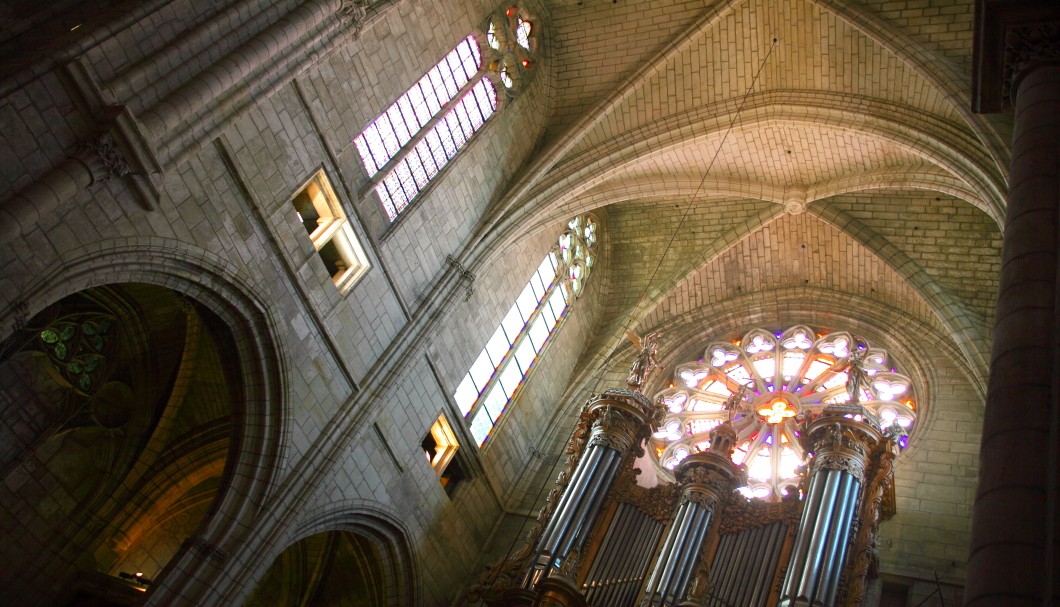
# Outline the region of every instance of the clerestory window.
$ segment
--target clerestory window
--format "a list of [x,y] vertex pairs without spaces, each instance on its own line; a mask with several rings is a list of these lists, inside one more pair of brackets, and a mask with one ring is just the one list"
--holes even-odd
[[471,432],[480,447],[484,444],[512,401],[516,397],[543,350],[552,339],[575,300],[580,296],[596,260],[597,222],[590,214],[571,219],[556,246],[546,256],[488,341],[455,392],[454,398],[469,424]]
[[[897,425],[910,432],[918,415],[910,378],[900,373],[887,353],[844,331],[816,332],[805,326],[795,326],[779,333],[757,328],[736,341],[711,343],[699,360],[677,366],[672,386],[656,395],[656,401],[666,409],[666,417],[652,441],[658,461],[665,469],[672,469],[688,455],[709,448],[709,430],[730,418],[739,437],[732,461],[747,466],[749,483],[739,491],[747,498],[779,500],[797,488],[801,479],[800,468],[810,460],[799,440],[799,421],[819,413],[829,404],[849,404],[856,384],[858,404],[883,427]],[[864,376],[856,383],[848,383],[848,370],[854,353],[864,357],[861,368]],[[905,435],[898,442],[903,449],[908,442]]]
[[[366,171],[390,221],[395,221],[416,196],[470,140],[499,108],[502,100],[514,95],[531,66],[530,54],[536,46],[536,31],[528,16],[515,7],[488,19],[486,41],[470,34],[414,84],[355,138],[354,142]],[[506,94],[498,96],[497,84],[503,84]]]

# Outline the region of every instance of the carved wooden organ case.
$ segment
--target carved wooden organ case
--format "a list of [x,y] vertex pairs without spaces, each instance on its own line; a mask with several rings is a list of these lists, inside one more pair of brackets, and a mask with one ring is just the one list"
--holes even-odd
[[856,404],[831,407],[804,422],[800,435],[807,451],[814,454],[797,492],[779,503],[747,499],[735,490],[746,482],[745,470],[731,462],[736,433],[727,422],[712,429],[709,448],[684,459],[674,472],[675,480],[648,489],[637,484],[636,460],[643,455],[645,442],[663,417],[663,409],[635,390],[610,390],[587,401],[566,451],[566,463],[521,551],[488,567],[466,598],[471,604],[618,607],[678,606],[731,607],[859,606],[863,603],[868,579],[875,575],[878,524],[894,514],[892,463],[897,452],[898,428],[884,429],[872,414]]

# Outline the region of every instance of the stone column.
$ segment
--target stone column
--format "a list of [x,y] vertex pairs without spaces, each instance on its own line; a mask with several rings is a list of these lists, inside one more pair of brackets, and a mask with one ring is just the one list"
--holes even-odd
[[129,174],[131,170],[111,134],[103,134],[82,144],[66,161],[26,188],[17,193],[0,206],[0,242],[6,242],[24,236],[41,222],[42,217],[63,212],[62,206],[80,192],[97,183]]
[[642,604],[656,607],[676,605],[686,595],[690,582],[697,568],[703,545],[713,521],[718,518],[737,487],[745,481],[745,472],[735,466],[731,459],[737,436],[730,423],[726,422],[710,431],[711,445],[709,450],[692,455],[683,460],[675,472],[682,493],[674,518],[647,586]]
[[622,466],[630,464],[634,458],[642,452],[641,446],[657,425],[657,409],[650,400],[638,392],[630,390],[609,390],[589,403],[584,414],[590,423],[590,434],[584,451],[537,544],[530,568],[523,582],[523,587],[532,588],[542,579],[560,571],[577,573],[577,565],[566,562],[569,557],[577,558],[577,553],[586,539]]
[[973,86],[973,110],[996,111],[1011,103],[1014,108],[1014,130],[1000,280],[992,348],[991,365],[981,447],[979,484],[972,516],[971,542],[964,605],[989,607],[1055,604],[1060,577],[1057,540],[1058,504],[1057,469],[1060,440],[1060,313],[1058,253],[1060,206],[1060,6],[1056,2],[984,1],[977,4],[976,68]]
[[860,493],[864,482],[870,454],[882,437],[877,427],[862,413],[844,409],[862,409],[858,407],[836,407],[834,411],[829,408],[810,424],[806,431],[814,456],[804,508],[792,549],[792,554],[781,590],[779,607],[833,607],[836,603],[840,579],[845,562]]

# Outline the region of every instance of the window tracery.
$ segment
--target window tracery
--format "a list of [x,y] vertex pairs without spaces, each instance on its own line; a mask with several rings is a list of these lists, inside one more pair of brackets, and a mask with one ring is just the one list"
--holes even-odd
[[581,293],[595,263],[598,237],[598,222],[592,215],[581,215],[570,220],[554,248],[548,253],[490,338],[452,396],[470,425],[471,433],[480,447],[484,444],[511,401],[515,398],[540,355]]
[[390,221],[394,220],[493,115],[503,103],[496,88],[501,85],[509,98],[519,90],[532,63],[532,54],[536,47],[536,27],[520,9],[513,7],[488,19],[485,40],[481,41],[475,34],[468,35],[359,134],[353,141],[366,171]]
[[[810,459],[800,442],[799,425],[805,418],[818,414],[828,405],[851,404],[855,396],[858,403],[884,427],[896,424],[908,433],[915,424],[917,407],[910,378],[900,373],[886,352],[843,330],[820,334],[801,324],[776,333],[761,329],[750,330],[740,341],[710,343],[700,360],[677,366],[672,385],[655,396],[666,409],[666,416],[652,440],[659,463],[671,471],[684,457],[709,447],[709,430],[730,418],[739,435],[733,461],[746,466],[750,483],[739,490],[745,497],[778,500],[795,490],[801,479],[801,469]],[[863,374],[862,380],[847,382],[853,360],[855,372]],[[904,436],[899,443],[903,448],[908,440]]]

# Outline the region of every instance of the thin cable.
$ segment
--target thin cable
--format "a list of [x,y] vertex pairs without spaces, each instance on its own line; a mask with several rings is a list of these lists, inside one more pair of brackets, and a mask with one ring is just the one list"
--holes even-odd
[[630,331],[651,286],[676,237],[680,232],[694,203],[704,186],[727,138],[731,132],[756,84],[759,77],[779,39],[773,37],[773,41],[767,53],[755,74],[723,136],[698,186],[691,196],[686,207],[663,252],[639,299],[637,304],[625,327],[624,334]]

